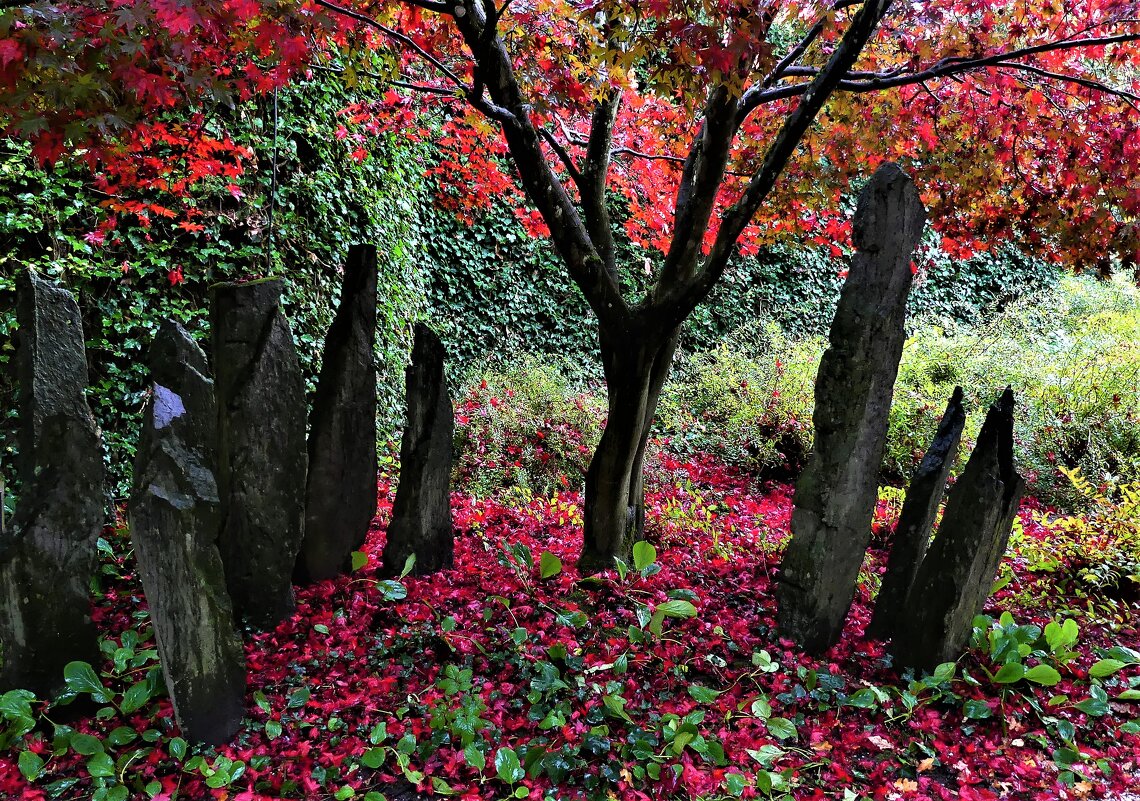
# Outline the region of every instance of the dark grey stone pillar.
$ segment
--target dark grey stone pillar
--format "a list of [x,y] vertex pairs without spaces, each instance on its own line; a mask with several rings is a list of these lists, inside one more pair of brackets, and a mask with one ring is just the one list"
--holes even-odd
[[237,732],[243,715],[246,684],[244,651],[235,627],[217,542],[223,517],[215,479],[217,418],[213,381],[209,378],[205,354],[179,325],[169,321],[161,327],[150,352],[151,395],[146,407],[134,468],[129,511],[130,530],[153,623],[162,667],[178,724],[186,738],[215,745],[224,743]]
[[855,252],[830,332],[830,346],[823,356],[815,384],[814,450],[796,486],[791,538],[782,565],[777,593],[780,630],[809,652],[820,653],[836,642],[854,595],[857,576],[867,548],[894,385],[903,344],[906,300],[912,282],[911,257],[923,230],[926,214],[913,184],[897,165],[886,163],[878,169],[861,194],[854,222]]

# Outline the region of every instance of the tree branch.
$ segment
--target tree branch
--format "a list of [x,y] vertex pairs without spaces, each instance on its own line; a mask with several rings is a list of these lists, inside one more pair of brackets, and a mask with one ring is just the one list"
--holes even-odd
[[891,0],[868,0],[855,16],[828,62],[806,89],[798,105],[787,118],[768,150],[761,166],[749,182],[741,196],[725,214],[710,253],[702,269],[689,279],[673,281],[658,281],[643,311],[667,331],[679,325],[707,295],[723,273],[735,249],[737,240],[771,190],[820,110],[858,58],[889,7]]
[[432,55],[406,35],[387,26],[370,16],[336,4],[327,0],[313,0],[317,5],[338,14],[354,20],[380,31],[390,38],[411,49],[441,72],[466,94],[469,90],[463,81],[451,70],[437,58]]
[[[924,70],[901,74],[896,71],[878,73],[854,72],[846,74],[837,88],[845,92],[864,93],[917,84],[939,78],[951,78],[983,67],[998,66],[1031,71],[1038,68],[1011,60],[1063,49],[1072,49],[1140,41],[1140,32],[1105,37],[1065,39],[976,58],[953,57],[942,59]],[[811,83],[806,82],[767,89],[761,92],[746,93],[748,112],[765,103],[800,95],[807,91]],[[1078,83],[1089,79],[1052,72],[1051,77]],[[797,75],[819,74],[814,68],[799,67],[794,70]],[[1120,96],[1120,91],[1103,84],[1091,87]]]
[[632,321],[629,308],[621,293],[620,286],[607,269],[605,263],[564,186],[555,174],[542,147],[543,141],[549,142],[535,126],[515,75],[512,60],[496,30],[487,30],[496,17],[488,17],[487,8],[478,0],[463,0],[464,14],[454,14],[455,22],[474,58],[476,79],[486,90],[493,103],[511,115],[513,122],[502,124],[503,134],[528,196],[535,205],[550,229],[552,240],[566,264],[572,278],[582,291],[602,326],[616,336],[625,336]]
[[606,197],[612,150],[613,130],[622,99],[621,91],[613,90],[597,102],[591,116],[591,124],[582,171],[582,180],[579,184],[586,227],[610,274],[616,282],[616,251]]

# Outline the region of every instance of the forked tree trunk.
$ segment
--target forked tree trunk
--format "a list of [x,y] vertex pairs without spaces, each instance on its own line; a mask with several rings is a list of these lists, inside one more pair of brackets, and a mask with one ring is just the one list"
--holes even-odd
[[600,343],[608,396],[608,418],[601,438],[590,463],[585,483],[584,546],[578,565],[582,573],[591,573],[611,567],[616,557],[628,561],[633,543],[642,538],[644,527],[644,490],[643,469],[647,444],[654,414],[677,347],[678,333],[676,329],[663,338],[648,336],[629,336],[620,341],[602,331]]

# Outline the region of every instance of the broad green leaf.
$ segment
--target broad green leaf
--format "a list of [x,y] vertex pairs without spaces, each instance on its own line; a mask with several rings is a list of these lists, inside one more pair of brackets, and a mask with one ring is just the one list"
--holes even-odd
[[1089,670],[1089,676],[1093,678],[1104,678],[1112,675],[1126,666],[1126,663],[1119,659],[1101,659],[1093,665]]
[[1018,662],[1011,662],[1002,666],[994,677],[995,682],[1004,684],[1013,683],[1018,681],[1025,677],[1026,671],[1025,666]]
[[102,741],[97,737],[87,734],[77,732],[71,735],[70,742],[71,748],[79,754],[85,756],[92,756],[105,750]]
[[560,558],[548,551],[543,551],[540,557],[540,578],[545,579],[558,575],[562,572],[563,566]]
[[797,737],[797,733],[795,725],[788,719],[781,717],[771,717],[765,721],[769,732],[778,739],[783,740]]
[[776,745],[762,745],[759,749],[746,749],[747,753],[763,767],[767,768],[771,767],[774,762],[785,755],[785,751]]
[[134,684],[125,692],[123,700],[120,705],[121,712],[125,714],[130,714],[136,711],[145,705],[150,699],[150,692],[148,682],[144,680]]
[[496,773],[500,780],[512,785],[524,778],[525,774],[515,751],[508,747],[502,747],[495,753],[494,762]]
[[416,563],[416,555],[413,551],[407,558],[397,579],[403,579],[412,573]]
[[1054,686],[1060,681],[1061,677],[1058,671],[1052,667],[1044,664],[1039,664],[1026,671],[1024,678],[1029,681],[1044,686]]
[[651,544],[643,539],[634,544],[633,550],[634,568],[640,572],[656,562],[657,554],[656,548]]
[[946,662],[938,665],[933,672],[932,677],[936,684],[940,684],[952,680],[955,674],[957,666],[955,662]]
[[374,747],[365,751],[361,757],[361,763],[367,767],[373,769],[378,769],[385,763],[385,749],[378,747]]
[[712,703],[722,692],[697,684],[692,684],[687,687],[687,691],[690,696],[699,703]]
[[463,752],[464,758],[468,765],[475,769],[476,771],[481,772],[485,769],[486,763],[485,755],[473,744],[465,747]]
[[87,762],[87,769],[90,776],[94,778],[109,778],[115,775],[114,763],[110,755],[104,752],[100,752],[91,757]]
[[983,719],[992,717],[993,711],[984,700],[972,699],[966,701],[963,706],[963,713],[966,718],[971,719]]
[[64,669],[65,685],[72,691],[78,693],[89,693],[97,702],[104,703],[109,701],[110,697],[101,680],[90,664],[80,661],[74,661],[67,664]]
[[671,618],[691,618],[696,616],[697,612],[696,608],[691,602],[683,600],[671,600],[659,604],[655,609],[655,614],[659,614]]
[[45,763],[43,759],[37,754],[26,750],[21,752],[18,758],[18,766],[21,773],[27,781],[34,781],[41,773]]
[[361,551],[353,551],[351,554],[351,571],[358,571],[365,567],[368,562],[368,558],[367,554]]

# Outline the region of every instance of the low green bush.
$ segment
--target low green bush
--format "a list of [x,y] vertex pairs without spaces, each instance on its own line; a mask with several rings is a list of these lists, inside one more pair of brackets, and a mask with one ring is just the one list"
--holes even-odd
[[[1067,276],[1047,293],[1013,303],[982,327],[969,328],[919,319],[905,344],[896,385],[883,464],[883,481],[904,485],[923,456],[955,385],[962,385],[969,415],[957,468],[964,466],[987,409],[1007,384],[1016,392],[1015,435],[1019,469],[1030,480],[1030,491],[1046,503],[1077,510],[1088,506],[1088,495],[1077,491],[1060,469],[1076,469],[1106,491],[1140,481],[1140,290],[1122,282]],[[662,396],[657,421],[658,446],[682,455],[705,451],[771,479],[796,476],[811,448],[814,378],[826,341],[821,337],[792,338],[770,320],[742,328],[714,349],[681,357]],[[605,414],[605,389],[574,361],[533,358],[497,370],[490,366],[470,377],[460,429],[460,478],[479,493],[518,483],[537,492],[583,474]]]

